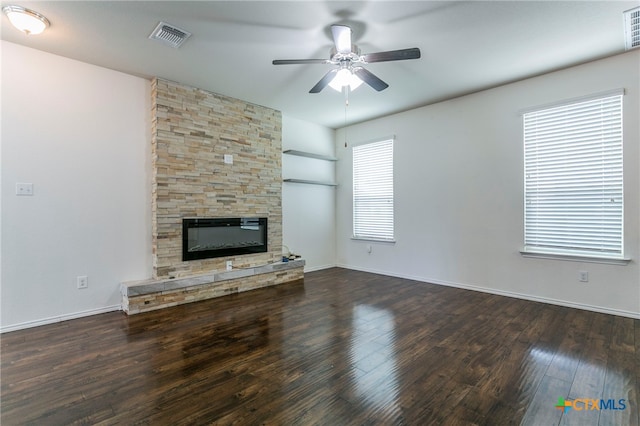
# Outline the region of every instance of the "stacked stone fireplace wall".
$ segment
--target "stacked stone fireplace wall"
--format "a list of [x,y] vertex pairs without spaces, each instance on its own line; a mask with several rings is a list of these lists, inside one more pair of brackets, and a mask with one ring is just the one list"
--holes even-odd
[[[152,81],[152,191],[152,222],[153,278],[158,279],[189,276],[225,269],[225,262],[232,259],[234,267],[250,267],[280,261],[282,250],[281,112],[275,110],[161,79]],[[268,217],[268,253],[189,261],[182,262],[182,219],[188,217]],[[233,164],[225,164],[224,155],[233,156]]]

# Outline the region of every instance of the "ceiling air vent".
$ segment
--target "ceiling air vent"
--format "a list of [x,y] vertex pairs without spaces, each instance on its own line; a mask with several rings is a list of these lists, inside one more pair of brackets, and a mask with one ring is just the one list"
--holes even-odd
[[624,12],[625,34],[625,49],[628,50],[634,48],[640,47],[640,7],[636,7],[638,8],[631,9]]
[[148,38],[156,40],[175,48],[179,48],[192,34],[188,32],[170,24],[164,22],[160,22]]

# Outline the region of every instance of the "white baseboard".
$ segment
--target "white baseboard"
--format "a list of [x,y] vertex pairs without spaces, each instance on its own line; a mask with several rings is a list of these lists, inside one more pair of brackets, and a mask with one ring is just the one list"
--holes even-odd
[[332,268],[338,266],[335,264],[331,264],[327,265],[317,266],[307,268],[306,266],[304,272],[312,272],[327,269]]
[[84,311],[52,317],[5,326],[0,326],[0,334],[3,333],[40,326],[75,319],[109,312],[118,311],[122,309],[121,305],[113,305],[106,307]]
[[636,319],[640,319],[640,312],[635,312],[572,302],[550,298],[526,294],[507,291],[469,284],[464,284],[403,274],[392,274],[388,272],[367,268],[358,268],[338,263],[337,267],[388,276],[413,280],[428,283],[464,289],[520,299],[544,303],[561,306],[626,317]]

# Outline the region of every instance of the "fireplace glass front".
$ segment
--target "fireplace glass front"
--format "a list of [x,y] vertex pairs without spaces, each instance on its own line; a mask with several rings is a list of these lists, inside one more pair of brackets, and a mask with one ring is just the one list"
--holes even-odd
[[188,218],[183,220],[183,261],[267,252],[267,218]]

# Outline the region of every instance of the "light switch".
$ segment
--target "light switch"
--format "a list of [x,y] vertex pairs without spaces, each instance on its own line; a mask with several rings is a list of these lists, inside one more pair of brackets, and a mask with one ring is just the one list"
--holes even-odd
[[224,163],[227,164],[233,164],[233,155],[229,154],[225,154],[224,157]]
[[20,195],[31,196],[33,195],[33,184],[31,183],[16,183],[16,195]]

